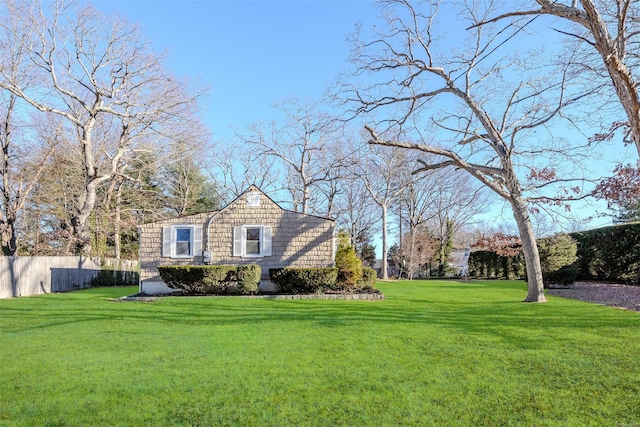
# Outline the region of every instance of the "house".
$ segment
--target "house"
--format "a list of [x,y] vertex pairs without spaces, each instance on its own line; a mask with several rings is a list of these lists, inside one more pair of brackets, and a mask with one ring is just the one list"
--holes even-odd
[[159,275],[157,267],[167,265],[200,265],[205,264],[222,265],[258,264],[262,270],[260,289],[264,291],[274,290],[274,286],[269,280],[269,269],[285,267],[333,267],[335,257],[335,223],[332,219],[285,210],[255,186],[252,186],[221,210],[146,223],[139,228],[140,244],[140,292],[151,293],[172,292]]
[[459,248],[461,247],[456,248],[454,247],[451,252],[450,257],[449,265],[453,272],[455,276],[468,276],[469,270],[469,257],[471,252],[469,247]]

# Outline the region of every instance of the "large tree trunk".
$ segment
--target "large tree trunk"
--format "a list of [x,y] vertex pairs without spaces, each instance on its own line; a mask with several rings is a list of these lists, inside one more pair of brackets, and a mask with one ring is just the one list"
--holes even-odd
[[387,255],[388,251],[387,232],[387,207],[384,203],[381,205],[382,211],[382,251],[381,280],[388,280],[388,262]]
[[518,227],[522,244],[526,265],[528,292],[524,302],[547,302],[544,293],[544,286],[541,265],[535,237],[530,219],[525,202],[518,196],[510,200],[513,210],[515,220]]
[[81,143],[83,150],[83,167],[85,175],[85,181],[83,193],[77,204],[77,208],[71,220],[75,237],[75,255],[91,255],[92,248],[91,245],[90,233],[87,224],[88,220],[95,207],[96,202],[98,185],[112,178],[113,171],[99,175],[95,163],[95,159],[92,150],[93,144],[92,142],[93,130],[97,120],[93,117],[83,126]]
[[[11,218],[8,217],[6,223],[6,229],[5,229],[7,241],[3,242],[3,250],[7,256],[15,256],[17,251],[17,241],[15,229],[15,217]],[[4,246],[6,242],[6,249]]]
[[119,182],[117,187],[116,194],[115,214],[114,223],[114,242],[115,258],[120,261],[121,255],[121,215],[122,193],[122,184],[123,183]]
[[[409,234],[410,234],[410,249],[409,268],[407,272],[409,280],[413,280],[414,272],[416,268],[416,264],[417,264],[415,260],[416,256],[415,251],[415,237],[416,231],[412,230]],[[402,248],[402,246],[399,247]]]
[[5,256],[14,256],[16,249],[15,227],[16,213],[13,208],[13,204],[11,198],[10,167],[9,163],[11,158],[9,150],[11,144],[12,118],[17,97],[12,94],[6,107],[7,111],[2,126],[1,134],[2,138],[2,156],[0,166],[0,172],[2,175],[2,201],[5,217],[4,225],[0,218],[0,225],[2,225],[0,240],[2,251]]
[[74,251],[76,255],[91,255],[91,249],[92,251],[90,235],[87,225],[88,219],[94,209],[96,200],[96,180],[91,181],[87,180],[84,190],[83,196],[79,202],[77,211],[71,219],[71,222],[76,240],[74,245],[75,247]]

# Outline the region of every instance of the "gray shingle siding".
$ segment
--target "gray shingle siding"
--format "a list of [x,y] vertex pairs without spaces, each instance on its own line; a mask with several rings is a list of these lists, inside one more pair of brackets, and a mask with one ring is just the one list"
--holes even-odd
[[[176,218],[145,224],[140,228],[140,281],[161,281],[156,267],[163,265],[194,265],[203,264],[203,256],[181,259],[162,257],[162,233],[163,227],[174,225],[194,225],[203,227],[203,250],[211,252],[211,264],[258,264],[262,269],[262,279],[267,281],[269,268],[288,267],[329,267],[334,265],[334,244],[335,222],[331,219],[284,210],[258,189],[252,186],[226,207],[219,211]],[[243,257],[233,256],[233,226],[258,225],[272,227],[271,256],[257,257]],[[259,194],[260,200],[259,206],[251,206],[247,201],[248,194]]]

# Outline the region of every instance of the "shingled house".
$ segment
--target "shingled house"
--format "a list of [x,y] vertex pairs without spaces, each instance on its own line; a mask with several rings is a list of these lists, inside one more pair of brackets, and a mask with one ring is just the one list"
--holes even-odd
[[255,186],[252,186],[221,210],[147,223],[140,227],[140,292],[148,293],[171,292],[170,288],[160,278],[157,267],[164,265],[199,265],[203,264],[224,265],[258,264],[262,270],[260,290],[273,290],[273,286],[269,280],[269,269],[283,267],[330,267],[334,265],[334,247],[335,221],[328,218],[294,212],[282,208]]

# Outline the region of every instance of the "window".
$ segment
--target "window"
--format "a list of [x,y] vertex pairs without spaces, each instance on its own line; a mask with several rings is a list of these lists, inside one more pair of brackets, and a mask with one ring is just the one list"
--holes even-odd
[[246,228],[245,253],[245,254],[250,255],[260,255],[261,229],[259,228]]
[[251,193],[247,194],[246,198],[247,202],[247,206],[252,207],[259,207],[260,205],[260,193],[256,192]]
[[177,256],[192,256],[192,228],[178,228],[178,227],[174,230],[176,231],[175,254]]
[[271,237],[272,231],[271,227],[259,225],[245,225],[243,226],[237,226],[233,227],[233,256],[250,257],[262,257],[271,255]]
[[190,225],[175,225],[163,227],[162,254],[163,257],[179,258],[190,258],[202,255],[202,227]]

